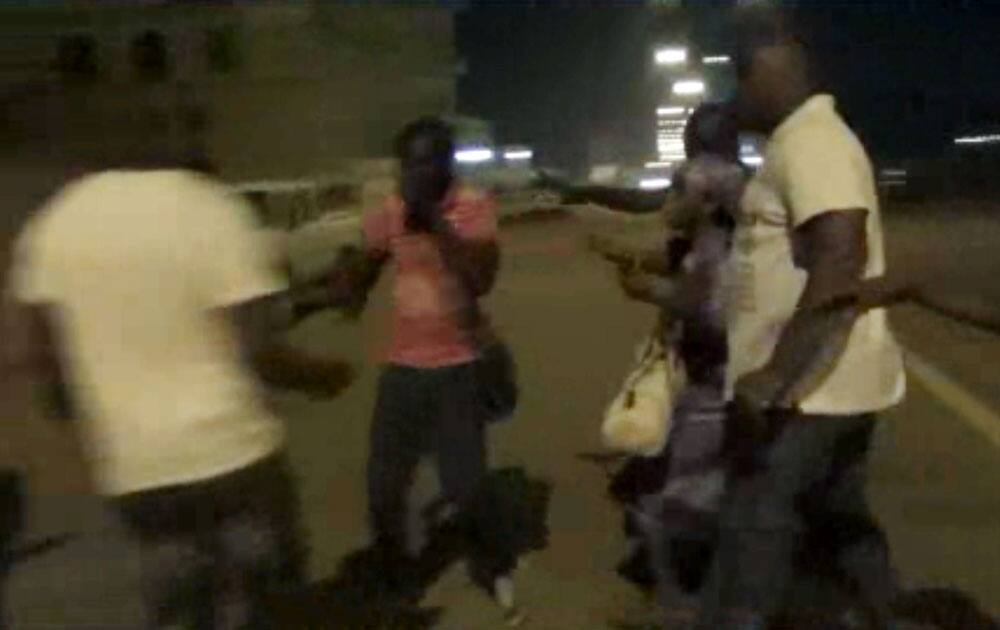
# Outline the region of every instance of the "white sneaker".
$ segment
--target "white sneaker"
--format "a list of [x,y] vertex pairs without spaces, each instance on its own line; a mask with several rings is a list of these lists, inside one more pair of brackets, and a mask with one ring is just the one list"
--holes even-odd
[[503,575],[495,579],[493,585],[493,595],[495,600],[502,610],[505,624],[512,627],[519,626],[526,620],[526,616],[522,610],[517,606],[515,596],[513,578],[509,575]]

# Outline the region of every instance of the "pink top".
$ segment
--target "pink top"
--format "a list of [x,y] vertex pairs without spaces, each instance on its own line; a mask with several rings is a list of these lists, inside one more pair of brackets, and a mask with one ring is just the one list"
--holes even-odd
[[[387,253],[392,257],[395,271],[394,288],[393,336],[388,358],[391,364],[424,368],[442,367],[470,362],[476,358],[475,351],[458,322],[458,316],[467,297],[457,279],[445,267],[434,236],[426,233],[406,232],[405,227],[405,207],[401,198],[392,195],[377,209],[366,212],[363,222],[365,246],[368,251]],[[486,194],[469,188],[460,187],[452,190],[445,199],[443,213],[459,237],[470,240],[493,241],[497,236],[497,223],[494,203]]]

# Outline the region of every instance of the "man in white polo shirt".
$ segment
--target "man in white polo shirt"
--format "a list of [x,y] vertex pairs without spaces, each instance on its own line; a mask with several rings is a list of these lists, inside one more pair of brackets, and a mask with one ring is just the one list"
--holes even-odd
[[[836,111],[833,97],[816,92],[804,47],[774,15],[744,14],[736,58],[742,128],[768,136],[763,166],[746,188],[733,244],[731,309],[729,315],[729,381],[738,464],[723,506],[716,572],[699,628],[762,628],[780,609],[793,577],[794,559],[808,541],[822,540],[876,628],[890,627],[891,585],[887,542],[870,514],[864,488],[867,453],[877,413],[901,402],[905,388],[901,352],[890,331],[884,309],[824,321],[827,328],[819,332],[808,312],[857,289],[860,280],[885,273],[882,228],[871,165],[862,145]],[[814,361],[818,348],[826,360]]]
[[56,386],[62,412],[76,419],[101,492],[110,498],[141,545],[143,594],[149,618],[143,627],[272,627],[264,600],[278,589],[298,587],[304,577],[294,489],[284,457],[284,428],[266,408],[259,380],[333,393],[350,377],[344,364],[294,361],[295,354],[268,335],[282,327],[273,319],[288,296],[285,278],[278,276],[245,202],[211,179],[187,170],[109,170],[72,182],[29,221],[17,243],[11,285],[25,329],[27,365],[40,381]]

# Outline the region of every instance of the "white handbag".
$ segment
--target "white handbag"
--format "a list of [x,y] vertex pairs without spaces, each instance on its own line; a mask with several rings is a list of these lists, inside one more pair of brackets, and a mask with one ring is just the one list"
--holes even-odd
[[621,390],[606,410],[601,429],[604,445],[616,451],[649,457],[658,455],[666,444],[672,425],[672,412],[677,395],[686,383],[686,376],[682,364],[673,347],[665,348],[659,339],[658,333],[649,337],[638,356],[638,363],[626,379]]

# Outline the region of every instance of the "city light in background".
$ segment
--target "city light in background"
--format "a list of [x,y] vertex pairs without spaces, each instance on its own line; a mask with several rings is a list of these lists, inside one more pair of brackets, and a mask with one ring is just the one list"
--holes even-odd
[[673,116],[682,115],[688,112],[687,108],[680,106],[665,106],[657,108],[657,115],[662,117],[669,116]]
[[705,82],[699,79],[687,79],[674,82],[672,88],[672,92],[676,95],[688,96],[693,95],[700,95],[705,93]]
[[657,65],[678,65],[686,63],[687,59],[687,49],[682,47],[666,47],[655,50],[654,58]]
[[990,134],[986,135],[966,136],[956,137],[953,142],[960,145],[965,144],[991,144],[1000,143],[1000,134]]
[[661,177],[656,177],[652,178],[644,178],[639,181],[639,188],[645,190],[662,190],[670,187],[672,183],[671,178]]
[[503,155],[504,159],[508,161],[527,161],[533,159],[533,151],[529,149],[512,149],[504,152]]
[[908,171],[904,168],[882,168],[878,174],[878,186],[887,188],[896,187],[906,187],[908,183]]
[[492,149],[485,147],[467,147],[469,148],[460,149],[455,152],[455,160],[460,163],[467,164],[477,164],[491,161],[495,158],[495,154]]
[[756,144],[751,141],[745,141],[740,143],[740,161],[745,165],[751,168],[756,168],[763,164],[764,160],[763,156],[760,153]]
[[731,58],[727,55],[713,55],[711,56],[705,56],[702,58],[702,62],[707,65],[725,65],[731,63]]

